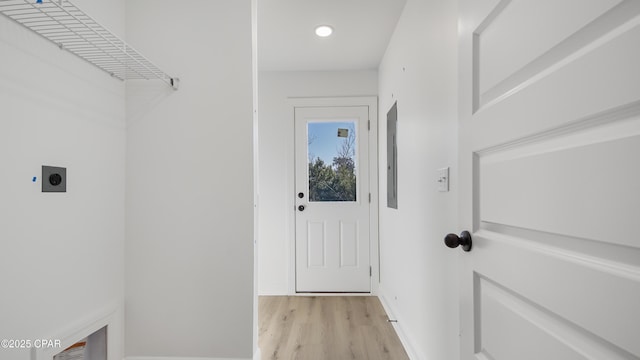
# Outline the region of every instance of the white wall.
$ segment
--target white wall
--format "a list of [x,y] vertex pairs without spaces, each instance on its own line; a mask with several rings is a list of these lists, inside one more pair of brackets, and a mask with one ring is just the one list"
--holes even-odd
[[[457,49],[457,6],[454,0],[408,0],[405,8],[379,69],[380,123],[380,188],[381,296],[390,311],[416,359],[432,360],[447,359],[458,359],[458,289],[457,260],[460,250],[447,249],[442,241],[447,232],[457,232],[457,157]],[[398,210],[387,209],[386,202],[386,115],[396,99],[398,103]],[[443,193],[437,192],[436,169],[451,166],[451,192]]]
[[180,89],[174,92],[163,84],[133,82],[127,83],[127,136],[126,354],[128,358],[153,357],[251,358],[253,351],[253,288],[254,284],[253,223],[252,37],[251,0],[127,0],[127,40],[171,75],[181,77]]
[[258,282],[260,295],[282,295],[289,294],[291,252],[292,230],[294,218],[293,208],[294,200],[293,188],[294,176],[293,168],[294,156],[294,127],[293,110],[286,98],[291,97],[326,97],[372,95],[377,95],[377,70],[366,71],[320,72],[280,72],[260,71],[259,76],[259,181],[258,185],[259,199],[259,278]]
[[[123,330],[122,309],[124,286],[125,127],[124,84],[100,70],[0,15],[0,191],[0,273],[2,277],[0,303],[0,339],[60,339],[68,343],[77,340],[73,333],[91,325],[103,315],[112,314],[109,326],[109,360],[121,359],[123,354]],[[76,0],[76,4],[120,36],[124,35],[124,0]],[[67,167],[68,181],[67,193],[41,193],[41,164]],[[0,349],[0,359],[30,360],[30,350]]]

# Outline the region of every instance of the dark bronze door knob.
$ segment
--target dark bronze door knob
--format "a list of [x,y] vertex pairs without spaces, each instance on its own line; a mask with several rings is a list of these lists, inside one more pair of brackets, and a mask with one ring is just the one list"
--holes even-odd
[[471,250],[472,245],[472,241],[471,234],[467,231],[463,231],[460,236],[451,233],[446,235],[447,236],[443,239],[447,247],[454,248],[461,246],[463,251],[467,252]]

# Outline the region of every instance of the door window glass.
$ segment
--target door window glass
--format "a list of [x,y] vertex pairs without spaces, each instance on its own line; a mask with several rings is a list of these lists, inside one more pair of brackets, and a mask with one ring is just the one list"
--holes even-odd
[[357,148],[356,121],[345,121],[343,122],[309,122],[307,129],[308,154],[309,202],[326,202],[330,201],[355,202],[357,190]]

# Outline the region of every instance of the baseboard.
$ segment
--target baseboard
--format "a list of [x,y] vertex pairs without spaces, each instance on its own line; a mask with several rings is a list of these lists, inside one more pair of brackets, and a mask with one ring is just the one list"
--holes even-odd
[[253,360],[250,358],[227,358],[193,357],[143,357],[136,356],[132,357],[125,357],[125,360]]
[[385,297],[385,293],[383,287],[379,286],[378,296],[383,307],[389,318],[390,319],[398,320],[392,324],[398,336],[408,355],[410,360],[423,360],[416,351],[410,336],[409,337],[402,325],[404,323],[398,318],[397,314],[399,314],[394,307],[390,301]]
[[122,360],[261,360],[261,353],[259,347],[254,354],[252,359],[246,358],[212,358],[206,357],[208,358],[198,357],[150,357],[146,356],[140,357],[141,356],[126,357]]

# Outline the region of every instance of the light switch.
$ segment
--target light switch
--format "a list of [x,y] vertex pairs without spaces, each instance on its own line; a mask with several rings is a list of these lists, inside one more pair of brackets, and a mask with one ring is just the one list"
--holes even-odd
[[439,169],[437,171],[437,187],[439,192],[448,192],[449,190],[449,167],[445,168]]

